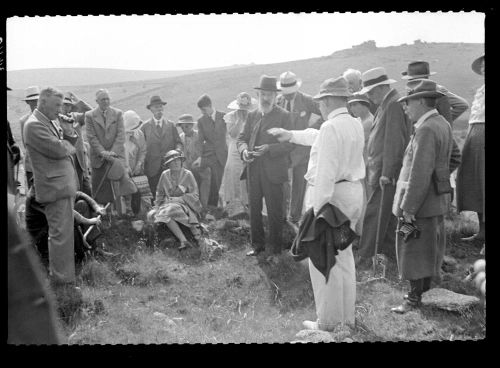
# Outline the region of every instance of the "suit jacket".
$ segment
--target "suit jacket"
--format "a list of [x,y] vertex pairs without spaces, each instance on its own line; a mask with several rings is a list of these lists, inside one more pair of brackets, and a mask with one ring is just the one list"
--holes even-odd
[[63,198],[75,197],[78,186],[78,181],[73,160],[70,153],[71,143],[62,139],[48,118],[36,109],[26,122],[24,128],[24,140],[26,148],[30,155],[33,168],[34,182],[36,190],[36,200],[40,203],[51,203]]
[[[310,118],[313,113],[317,115],[321,118],[321,113],[319,109],[319,105],[311,96],[298,91],[297,91],[292,103],[291,117],[293,130],[303,130],[310,127]],[[294,149],[290,152],[291,166],[294,167],[303,164],[307,165],[311,147],[299,145],[294,145]],[[276,104],[286,110],[287,101],[283,95],[278,96]]]
[[198,120],[197,128],[198,130],[198,144],[202,159],[201,167],[205,166],[204,161],[215,154],[216,157],[220,164],[224,167],[226,163],[228,154],[228,148],[226,139],[227,129],[226,123],[224,120],[224,113],[216,111],[215,116],[215,121],[210,116],[202,115]]
[[85,113],[85,120],[87,139],[90,145],[90,163],[93,168],[98,168],[102,166],[105,161],[101,156],[101,151],[112,151],[118,155],[118,159],[125,165],[125,147],[124,149],[125,134],[123,118],[123,114],[121,110],[111,107],[106,110],[106,123],[101,110],[98,107]]
[[141,125],[140,129],[142,130],[146,141],[146,157],[144,163],[144,171],[146,176],[151,177],[163,172],[162,161],[167,152],[174,149],[182,150],[182,143],[174,123],[163,117],[162,129],[160,134],[158,134],[155,121],[151,118]]
[[449,181],[451,171],[450,162],[450,155],[453,145],[453,137],[450,125],[439,113],[433,113],[416,130],[405,152],[402,169],[399,176],[393,211],[398,216],[397,210],[401,209],[418,217],[431,217],[445,214],[448,210],[451,198],[450,193],[438,194],[434,182],[436,178],[443,181]]
[[451,121],[447,119],[451,124],[455,120],[465,111],[470,107],[466,100],[459,96],[451,92],[445,87],[441,85],[438,85],[437,88],[438,91],[443,93],[446,95],[448,102],[450,106],[450,112],[451,116],[450,117]]
[[21,134],[21,138],[24,148],[25,148],[24,165],[25,172],[31,172],[33,171],[28,151],[26,149],[26,145],[24,139],[24,127],[26,122],[31,115],[33,113],[29,113],[22,116],[19,121]]
[[405,148],[408,144],[412,129],[412,125],[405,113],[402,106],[397,100],[399,96],[398,92],[393,88],[385,97],[377,110],[369,137],[367,150],[368,156],[367,168],[368,176],[368,184],[372,186],[379,185],[379,178],[382,176],[397,179],[401,168]]
[[[280,143],[275,137],[267,133],[267,130],[271,128],[282,128],[288,130],[292,129],[292,123],[290,114],[279,106],[274,106],[271,112],[263,116],[259,110],[255,110],[250,112],[243,128],[237,140],[237,148],[241,155],[245,149],[249,149],[249,145],[252,135],[256,134],[255,145],[269,144],[269,150],[263,155],[255,159],[250,165],[254,165],[260,162],[263,166],[266,173],[270,181],[276,184],[282,183],[288,180],[288,156],[294,145],[288,142],[284,142]],[[255,128],[258,123],[262,119],[258,133]],[[246,167],[245,172],[242,179],[246,173]]]

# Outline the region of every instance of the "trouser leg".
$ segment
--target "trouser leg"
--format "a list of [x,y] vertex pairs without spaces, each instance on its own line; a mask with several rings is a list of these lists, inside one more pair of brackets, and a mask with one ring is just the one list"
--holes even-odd
[[222,183],[222,179],[224,171],[224,168],[218,160],[214,159],[210,164],[211,174],[211,182],[209,199],[208,203],[214,206],[218,206],[219,202],[219,191]]
[[158,183],[162,172],[161,173],[161,169],[160,172],[153,176],[148,176],[148,181],[153,197],[153,201],[156,197],[156,192]]
[[306,185],[306,181],[304,177],[307,171],[307,164],[301,164],[293,168],[292,175],[291,201],[290,208],[290,218],[294,223],[300,221],[303,204],[305,193]]
[[26,180],[28,191],[31,188],[34,182],[33,173],[29,171],[27,171],[25,172],[26,176]]
[[193,169],[193,173],[198,185],[200,201],[204,210],[207,208],[210,191],[211,177],[211,171],[210,167],[205,167],[201,168]]
[[257,164],[251,164],[250,172],[247,172],[247,179],[249,182],[249,197],[250,213],[251,235],[252,247],[257,250],[264,248],[265,244],[265,236],[262,217],[262,208],[263,192],[260,179],[261,173],[260,165]]
[[270,247],[269,251],[274,254],[278,254],[281,252],[283,243],[283,226],[284,222],[283,203],[283,184],[275,184],[269,181],[264,171],[262,169],[260,179],[261,185],[266,203],[268,216],[269,232],[269,245]]
[[291,183],[293,175],[293,168],[289,168],[288,171],[288,180],[283,183],[283,213],[286,221],[287,219],[287,215],[291,215],[291,207],[292,187],[292,183]]
[[74,205],[74,197],[69,197],[46,204],[44,209],[49,227],[49,237],[48,241],[49,251],[49,268],[50,274],[54,281],[65,283],[75,281],[74,244],[74,231],[73,227],[74,223],[73,209]]
[[420,279],[414,280],[410,280],[410,291],[408,294],[408,298],[407,300],[412,303],[419,303],[421,302],[421,298],[424,291],[424,279],[422,278]]

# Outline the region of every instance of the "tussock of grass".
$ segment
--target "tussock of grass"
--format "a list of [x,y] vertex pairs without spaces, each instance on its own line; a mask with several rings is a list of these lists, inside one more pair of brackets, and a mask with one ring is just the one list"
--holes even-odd
[[127,262],[118,268],[117,273],[123,283],[138,286],[149,286],[157,283],[164,284],[168,284],[170,280],[167,270],[169,266],[169,262],[165,260],[164,254],[160,251],[156,251],[151,253],[143,252],[136,252],[131,261]]
[[102,286],[112,284],[117,282],[116,276],[111,269],[108,264],[92,259],[83,264],[80,274],[80,277],[85,284],[91,286]]

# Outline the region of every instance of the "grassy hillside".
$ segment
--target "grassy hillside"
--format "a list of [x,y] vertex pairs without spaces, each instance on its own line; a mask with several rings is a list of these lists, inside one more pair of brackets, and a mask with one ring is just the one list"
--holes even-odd
[[[337,76],[350,67],[363,71],[378,66],[385,66],[389,76],[399,81],[394,86],[400,91],[404,91],[405,83],[401,78],[401,71],[405,70],[409,61],[420,59],[430,61],[432,71],[438,72],[433,79],[464,98],[471,103],[476,89],[483,83],[483,79],[472,71],[470,67],[473,60],[484,52],[484,44],[444,43],[421,43],[417,44],[370,49],[356,48],[336,52],[329,56],[311,59],[264,65],[247,66],[234,69],[204,72],[155,80],[136,81],[101,85],[110,90],[113,106],[124,110],[133,109],[145,120],[151,115],[146,108],[150,95],[158,94],[168,101],[165,114],[174,121],[182,113],[191,113],[196,117],[200,115],[195,103],[201,94],[207,93],[211,96],[217,109],[227,111],[226,105],[242,90],[255,94],[254,88],[258,83],[260,75],[265,74],[277,76],[287,70],[293,71],[303,80],[302,91],[311,94],[316,93],[321,82],[327,78]],[[11,123],[14,135],[19,139],[19,131],[17,119],[29,110],[27,106],[22,100],[23,90],[16,90],[8,93],[8,118]],[[66,88],[72,91],[91,104],[95,104],[94,94],[98,86],[91,85]],[[455,128],[459,130],[465,128],[467,111]]]

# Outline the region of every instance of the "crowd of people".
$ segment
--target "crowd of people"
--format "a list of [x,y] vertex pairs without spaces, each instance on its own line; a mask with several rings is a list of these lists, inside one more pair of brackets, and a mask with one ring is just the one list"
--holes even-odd
[[[185,235],[190,232],[198,242],[203,238],[202,222],[222,208],[230,218],[249,216],[251,229],[249,257],[264,253],[269,264],[278,263],[280,255],[291,246],[283,243],[283,228],[288,225],[298,231],[291,252],[309,255],[309,267],[317,313],[317,321],[304,321],[305,328],[329,330],[339,323],[354,323],[354,306],[356,291],[356,269],[367,269],[378,252],[396,261],[400,276],[410,281],[410,290],[401,305],[392,309],[398,314],[419,307],[423,293],[430,288],[432,279],[438,282],[446,244],[444,221],[454,194],[449,175],[457,168],[456,195],[457,209],[477,212],[480,231],[464,241],[484,243],[485,228],[484,207],[484,85],[478,89],[473,101],[466,140],[461,153],[452,134],[453,122],[470,106],[466,101],[432,80],[429,62],[410,62],[400,78],[406,81],[406,95],[400,95],[382,66],[363,72],[349,69],[339,77],[325,79],[315,97],[300,91],[302,80],[289,70],[278,77],[263,75],[255,88],[257,99],[243,91],[228,105],[229,113],[218,111],[206,93],[196,103],[202,115],[196,121],[191,114],[182,114],[176,123],[165,118],[166,100],[152,95],[147,106],[152,115],[145,122],[133,109],[124,112],[112,106],[109,92],[103,88],[96,92],[96,106],[92,107],[70,92],[64,93],[54,88],[28,87],[25,100],[31,111],[20,119],[27,189],[26,225],[35,245],[44,240],[47,245],[49,274],[54,288],[75,284],[75,247],[77,241],[85,241],[83,234],[91,225],[99,225],[108,205],[110,214],[142,219],[153,224],[164,224],[179,241],[179,250],[195,246]],[[9,171],[21,160],[21,152],[10,134],[8,145]],[[484,77],[484,54],[472,63],[472,70]],[[346,227],[357,234],[353,243]],[[264,216],[268,224],[268,237],[264,231]]]

